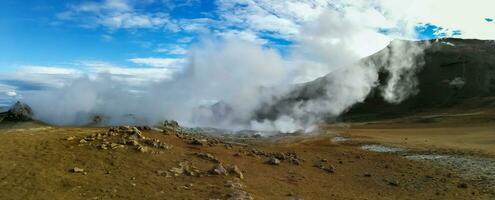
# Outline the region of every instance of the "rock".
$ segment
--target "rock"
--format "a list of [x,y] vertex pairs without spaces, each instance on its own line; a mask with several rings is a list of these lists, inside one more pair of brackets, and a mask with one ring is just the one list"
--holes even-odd
[[211,162],[220,163],[220,160],[219,160],[214,156],[208,153],[195,153],[195,155],[203,159],[211,161]]
[[141,131],[139,131],[136,127],[132,127],[131,129],[130,127],[130,133],[128,137],[129,139],[134,140],[140,139],[144,139],[146,138],[142,135]]
[[227,167],[227,171],[230,173],[232,173],[236,175],[238,175],[236,176],[240,179],[244,179],[244,177],[242,171],[236,166],[238,165],[235,165]]
[[324,162],[319,162],[319,163],[314,165],[314,167],[321,169],[329,173],[334,173],[336,172],[336,168],[332,165],[325,166],[328,165]]
[[66,138],[67,141],[71,141],[77,138],[73,136],[70,136]]
[[148,152],[148,148],[144,146],[138,145],[137,148],[138,151],[142,153],[144,153]]
[[82,139],[78,142],[81,144],[84,144],[88,142],[84,139]]
[[74,173],[84,173],[84,169],[76,167],[75,167],[70,170],[70,171]]
[[170,172],[174,174],[174,176],[178,176],[184,173],[184,169],[182,168],[175,167],[168,170],[170,171]]
[[173,120],[165,120],[163,123],[163,127],[167,129],[178,130],[180,127],[177,121]]
[[248,192],[240,190],[234,190],[233,192],[228,195],[229,196],[228,200],[252,200],[254,199]]
[[200,172],[200,171],[195,168],[196,167],[191,166],[189,162],[180,162],[179,165],[179,167],[176,167],[169,169],[170,172],[174,174],[174,176],[178,176],[184,174],[190,176],[194,176],[201,173]]
[[227,176],[228,175],[228,171],[224,168],[222,164],[216,164],[210,171],[209,169],[209,173],[215,175],[223,175]]
[[190,144],[195,145],[199,145],[203,146],[207,144],[208,141],[205,139],[201,139],[193,138],[193,139],[190,143]]
[[392,186],[399,186],[400,184],[398,180],[388,180],[388,184]]
[[115,143],[111,143],[110,146],[111,149],[123,148],[125,146]]
[[140,145],[138,141],[136,140],[130,140],[126,142],[128,143],[126,144],[134,146],[139,146]]
[[336,172],[336,168],[332,165],[327,166],[329,167],[324,168],[324,170],[330,173],[335,173]]
[[274,157],[271,157],[267,162],[269,164],[274,165],[278,165],[282,162],[280,160]]
[[102,144],[98,145],[100,149],[107,150],[108,149],[106,144]]
[[370,177],[373,176],[369,173],[366,173],[365,172],[364,177]]
[[32,120],[33,114],[33,112],[30,106],[26,104],[19,101],[17,101],[7,112],[7,114],[3,120],[8,121],[28,121]]

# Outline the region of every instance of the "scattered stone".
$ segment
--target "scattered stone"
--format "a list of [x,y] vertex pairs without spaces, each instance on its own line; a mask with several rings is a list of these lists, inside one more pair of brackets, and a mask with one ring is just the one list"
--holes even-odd
[[190,176],[195,176],[200,174],[200,171],[196,168],[192,166],[191,166],[189,162],[180,162],[179,165],[179,167],[176,167],[169,169],[169,172],[173,173],[174,176],[179,176],[183,174]]
[[228,195],[228,200],[253,200],[254,198],[247,192],[243,190],[244,185],[240,182],[240,179],[236,179],[238,178],[235,179],[231,181],[227,181],[225,184],[225,187],[229,188],[232,190]]
[[77,138],[73,136],[70,136],[66,138],[67,141],[71,141]]
[[274,165],[278,165],[282,162],[280,160],[274,157],[271,157],[267,162],[269,164]]
[[228,200],[252,200],[254,199],[248,192],[240,190],[234,190],[232,193],[228,194]]
[[82,139],[78,142],[81,144],[84,144],[88,142],[84,139]]
[[208,153],[196,153],[194,154],[200,158],[211,161],[212,162],[217,163],[221,163],[221,161],[214,156]]

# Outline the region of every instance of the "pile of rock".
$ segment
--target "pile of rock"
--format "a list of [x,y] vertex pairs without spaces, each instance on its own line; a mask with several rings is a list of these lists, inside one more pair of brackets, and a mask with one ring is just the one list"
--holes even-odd
[[222,175],[227,176],[231,174],[235,175],[236,177],[240,179],[244,179],[244,176],[241,170],[235,165],[231,165],[224,167],[222,163],[219,163],[215,165],[207,172],[211,175]]
[[295,152],[288,152],[284,153],[280,152],[265,152],[261,150],[259,150],[255,148],[252,148],[247,151],[247,155],[252,156],[260,156],[268,158],[267,162],[266,163],[274,165],[278,165],[282,162],[286,162],[297,165],[301,165],[304,160],[298,156]]
[[[148,152],[150,151],[148,147],[152,148],[163,149],[167,150],[173,147],[156,139],[146,138],[139,129],[144,130],[150,130],[143,127],[122,126],[110,128],[106,133],[98,133],[87,136],[83,138],[78,142],[81,144],[88,144],[96,146],[100,149],[106,150],[111,149],[124,148],[126,144],[128,146],[133,146],[137,151],[142,152]],[[73,140],[73,137],[70,137],[66,140]]]
[[191,163],[189,162],[183,161],[185,162],[180,162],[178,167],[174,167],[168,170],[175,176],[185,175],[190,176],[202,176],[202,175],[201,171],[197,168],[191,165]]

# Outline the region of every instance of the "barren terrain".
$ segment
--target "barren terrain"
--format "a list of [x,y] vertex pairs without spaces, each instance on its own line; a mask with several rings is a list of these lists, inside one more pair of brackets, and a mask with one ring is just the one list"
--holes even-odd
[[[319,132],[308,135],[288,135],[267,137],[241,136],[231,138],[206,136],[197,132],[173,126],[166,126],[152,129],[141,127],[139,133],[131,127],[110,128],[89,128],[55,127],[29,122],[4,124],[0,132],[0,199],[491,199],[495,198],[493,174],[487,167],[494,167],[492,159],[495,154],[493,141],[495,141],[494,126],[485,120],[493,119],[492,111],[479,115],[453,115],[432,117],[438,120],[426,122],[418,119],[432,118],[425,115],[402,119],[365,123],[324,125]],[[477,159],[482,163],[470,162]],[[431,157],[434,155],[452,157]],[[469,123],[460,124],[461,120]]]

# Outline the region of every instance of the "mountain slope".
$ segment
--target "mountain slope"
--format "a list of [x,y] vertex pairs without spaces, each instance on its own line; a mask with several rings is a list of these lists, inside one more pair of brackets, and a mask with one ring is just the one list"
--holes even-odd
[[[384,98],[383,92],[387,86],[391,76],[390,68],[394,67],[389,55],[393,50],[392,43],[384,49],[360,61],[364,66],[375,67],[378,71],[378,82],[363,102],[356,104],[344,112],[341,118],[347,120],[367,120],[376,118],[393,117],[399,115],[440,108],[448,108],[464,103],[468,100],[475,98],[475,103],[470,107],[491,107],[495,105],[491,96],[495,96],[495,46],[495,41],[470,40],[447,38],[438,40],[424,41],[402,41],[407,49],[417,46],[425,47],[423,52],[411,58],[415,63],[419,63],[412,71],[406,72],[399,76],[397,83],[398,92],[412,92],[411,96],[399,103],[389,103]],[[286,114],[284,112],[307,102],[320,99],[331,99],[333,94],[326,91],[330,84],[340,84],[335,80],[338,74],[330,73],[325,76],[310,82],[296,86],[291,92],[269,105],[264,105],[256,114],[256,119],[275,119],[279,116]],[[416,81],[417,85],[406,85]],[[334,115],[329,115],[328,118],[334,119]]]

